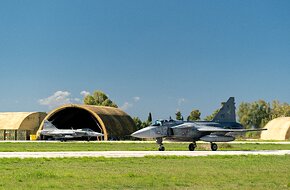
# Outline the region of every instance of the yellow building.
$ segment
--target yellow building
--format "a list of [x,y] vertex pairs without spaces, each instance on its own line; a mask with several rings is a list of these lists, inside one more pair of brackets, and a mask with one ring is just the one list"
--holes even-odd
[[[70,104],[59,107],[52,111],[46,116],[44,120],[47,120],[53,123],[57,128],[62,129],[71,129],[90,128],[93,130],[104,134],[103,140],[117,139],[122,138],[128,136],[135,131],[135,126],[134,122],[130,116],[123,111],[117,108],[102,106],[82,105]],[[37,138],[40,139],[39,131],[43,129],[43,121],[39,129]]]
[[0,114],[0,140],[28,140],[30,135],[36,134],[37,130],[38,130],[41,123],[47,114],[42,112],[3,112],[1,113]]
[[269,122],[268,123],[264,128],[268,129],[266,131],[262,131],[261,135],[261,139],[264,140],[285,140],[290,139],[290,117],[281,117],[274,119]]

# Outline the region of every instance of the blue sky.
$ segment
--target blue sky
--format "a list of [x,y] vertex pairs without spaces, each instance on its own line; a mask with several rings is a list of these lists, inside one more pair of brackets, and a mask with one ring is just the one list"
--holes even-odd
[[147,118],[148,112],[152,112],[154,119],[173,116],[177,109],[186,117],[193,108],[200,109],[203,117],[211,113],[220,106],[220,102],[225,101],[232,95],[236,98],[237,106],[241,102],[249,102],[261,99],[268,101],[276,100],[290,103],[290,1],[286,0],[273,1],[261,0],[226,1],[220,0],[183,1],[173,0],[160,1],[152,0],[141,1],[129,0],[80,1],[70,0],[33,0],[21,1],[9,0],[0,2],[0,111],[48,111],[63,103],[80,103],[84,94],[98,89],[103,91],[129,114],[143,119]]

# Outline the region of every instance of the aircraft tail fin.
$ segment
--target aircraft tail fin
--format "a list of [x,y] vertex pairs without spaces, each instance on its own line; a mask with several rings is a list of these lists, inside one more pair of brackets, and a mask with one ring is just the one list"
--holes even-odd
[[53,123],[47,120],[44,121],[43,130],[53,131],[51,130],[57,130],[57,128],[52,124]]
[[230,97],[227,101],[222,103],[222,107],[213,119],[213,121],[218,122],[236,122],[235,106],[235,102],[234,97]]

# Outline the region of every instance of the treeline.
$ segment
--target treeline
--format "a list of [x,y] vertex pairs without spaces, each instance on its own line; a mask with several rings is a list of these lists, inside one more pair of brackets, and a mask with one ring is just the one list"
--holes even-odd
[[263,100],[259,100],[251,103],[242,102],[239,106],[238,112],[237,113],[239,120],[240,123],[246,128],[262,128],[271,120],[280,117],[290,117],[290,105],[287,103],[280,103],[280,102],[276,100],[271,103],[268,103]]

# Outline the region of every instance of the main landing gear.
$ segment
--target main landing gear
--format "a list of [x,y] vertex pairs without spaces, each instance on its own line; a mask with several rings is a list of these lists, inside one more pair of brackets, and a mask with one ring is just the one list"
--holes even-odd
[[218,148],[218,147],[216,143],[212,143],[211,141],[211,149],[212,151],[216,151]]
[[160,137],[158,138],[156,138],[156,142],[159,146],[159,149],[157,150],[161,151],[165,151],[165,146],[164,148],[162,141],[163,143],[163,139]]
[[196,142],[192,142],[194,143],[190,143],[188,147],[189,149],[189,151],[195,151],[193,150],[197,147]]
[[[194,143],[190,143],[188,147],[189,151],[194,151],[196,147],[197,147],[196,142],[192,142]],[[216,151],[218,148],[218,147],[216,143],[212,143],[211,141],[211,149],[212,151]]]
[[[163,143],[163,139],[160,137],[158,138],[156,138],[156,142],[159,146],[159,149],[157,150],[161,151],[165,151],[165,146],[164,148],[162,141]],[[191,142],[188,147],[189,151],[194,151],[197,146],[195,140],[192,144]],[[210,143],[211,145],[211,149],[212,151],[216,151],[218,148],[217,144],[212,142]]]

